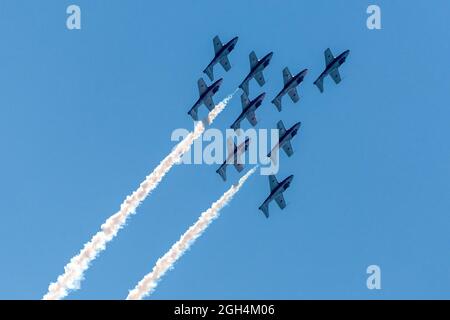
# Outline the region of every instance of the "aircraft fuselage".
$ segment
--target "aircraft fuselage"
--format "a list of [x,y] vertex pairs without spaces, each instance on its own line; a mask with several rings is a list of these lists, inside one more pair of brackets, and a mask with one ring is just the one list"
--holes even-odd
[[273,55],[273,52],[271,52],[259,60],[257,64],[252,68],[251,69],[249,73],[242,83],[244,83],[248,81],[253,78],[254,78],[255,74],[259,72],[264,70],[269,64]]
[[245,107],[235,122],[235,123],[239,123],[242,121],[243,121],[247,114],[253,111],[254,112],[260,107],[262,103],[265,96],[265,93],[262,93],[249,103],[247,107]]
[[304,69],[304,70],[297,74],[296,76],[292,77],[290,81],[285,84],[283,88],[276,97],[277,98],[283,96],[288,93],[288,91],[292,89],[297,87],[304,79],[308,71],[308,69]]
[[223,81],[223,79],[221,78],[215,82],[210,86],[208,88],[203,94],[201,94],[199,98],[191,109],[192,110],[198,108],[203,102],[206,97],[212,97],[219,89]]
[[285,143],[289,141],[297,134],[301,124],[302,123],[298,122],[285,132],[285,133],[281,138],[279,142],[280,146],[282,147]]
[[235,146],[233,151],[227,158],[222,165],[232,164],[237,163],[237,160],[239,156],[247,151],[249,146],[250,140],[248,137],[245,141],[238,146]]
[[274,190],[272,190],[270,194],[264,202],[263,205],[270,203],[273,200],[289,188],[294,176],[292,175],[290,175],[281,182],[278,185]]
[[346,60],[350,52],[350,50],[346,50],[338,56],[333,59],[332,62],[327,65],[325,69],[320,76],[320,77],[324,77],[329,74],[333,71],[339,68]]
[[234,49],[236,44],[238,40],[238,37],[235,37],[232,39],[224,45],[223,46],[217,54],[215,54],[215,56],[207,68],[213,66],[219,62],[221,58],[225,57],[223,56],[228,56],[229,53]]

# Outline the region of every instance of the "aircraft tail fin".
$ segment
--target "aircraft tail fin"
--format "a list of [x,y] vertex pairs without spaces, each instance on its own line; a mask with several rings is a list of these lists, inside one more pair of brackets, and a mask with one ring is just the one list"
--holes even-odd
[[260,209],[264,214],[267,217],[265,218],[269,218],[269,212],[268,203],[264,203],[259,207],[259,211]]
[[276,98],[272,100],[272,103],[275,105],[279,112],[281,112],[282,108],[281,99],[281,97],[276,97]]
[[224,182],[225,180],[226,182],[226,167],[225,165],[221,165],[218,170],[215,171],[220,175]]
[[240,87],[247,96],[248,96],[249,92],[249,82],[247,81],[242,82],[239,86],[239,89]]
[[213,66],[209,65],[203,72],[208,76],[211,81],[215,80],[214,79],[213,68]]
[[191,116],[194,121],[198,121],[198,117],[197,110],[196,108],[193,108],[187,113]]
[[323,79],[325,78],[321,77],[320,77],[313,83],[317,86],[321,93],[325,92],[324,91],[323,84]]
[[240,123],[239,119],[237,120],[229,127],[235,130],[238,130],[240,127]]

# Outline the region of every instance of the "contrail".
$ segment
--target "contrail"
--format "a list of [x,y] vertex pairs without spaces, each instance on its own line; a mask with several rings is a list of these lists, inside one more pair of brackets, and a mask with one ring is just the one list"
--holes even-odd
[[197,123],[193,131],[188,134],[160,163],[145,179],[135,191],[130,195],[126,199],[121,205],[119,211],[106,220],[98,233],[94,235],[90,241],[86,243],[78,255],[74,256],[64,268],[64,273],[58,277],[56,282],[50,284],[47,293],[44,295],[43,300],[56,300],[61,299],[68,295],[69,291],[79,289],[81,280],[83,280],[84,272],[89,268],[90,262],[94,260],[100,252],[104,250],[107,243],[115,237],[120,229],[124,226],[128,217],[132,214],[134,214],[136,209],[157,186],[162,179],[175,164],[181,161],[183,154],[189,151],[192,144],[204,131],[207,125],[211,124],[232,98],[236,91],[220,101],[204,120]]
[[127,300],[139,300],[151,294],[155,289],[159,281],[165,274],[169,270],[173,267],[175,263],[191,246],[198,237],[203,233],[213,220],[219,216],[221,209],[231,201],[233,197],[240,189],[248,178],[256,171],[257,167],[254,167],[241,178],[238,183],[234,185],[223,194],[220,199],[213,203],[210,208],[203,212],[195,224],[190,227],[170,249],[165,255],[158,260],[150,273],[145,276],[127,296]]

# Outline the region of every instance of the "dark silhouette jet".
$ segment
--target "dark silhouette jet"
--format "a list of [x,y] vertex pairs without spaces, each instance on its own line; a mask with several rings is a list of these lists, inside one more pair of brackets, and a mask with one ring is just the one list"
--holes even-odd
[[241,102],[243,111],[241,113],[238,117],[230,127],[236,131],[239,127],[240,129],[240,124],[246,117],[252,126],[255,126],[257,123],[255,112],[258,107],[260,107],[265,96],[265,93],[263,93],[258,96],[253,100],[249,101],[248,97],[244,92],[241,96]]
[[290,140],[297,134],[299,129],[300,129],[301,123],[301,122],[295,123],[292,127],[287,130],[285,128],[282,120],[281,120],[277,123],[277,127],[279,131],[279,140],[278,144],[274,146],[270,153],[266,156],[271,157],[274,151],[274,150],[282,148],[287,155],[289,157],[290,157],[294,154],[293,150]]
[[269,215],[269,203],[274,199],[280,208],[280,209],[284,209],[286,207],[286,203],[283,196],[283,192],[288,189],[292,181],[294,176],[292,175],[289,176],[281,182],[279,183],[274,175],[269,175],[269,181],[271,193],[270,194],[259,208],[264,214],[268,219]]
[[220,167],[216,171],[222,178],[225,182],[226,180],[226,169],[229,164],[233,164],[237,171],[240,172],[243,170],[244,166],[241,160],[241,155],[247,151],[249,146],[250,140],[250,138],[247,138],[244,142],[237,146],[233,142],[233,150],[229,149],[230,150],[229,154],[227,158]]
[[280,112],[282,108],[282,98],[286,93],[290,96],[291,100],[295,103],[299,101],[299,96],[296,88],[304,79],[308,71],[309,70],[305,69],[293,77],[289,71],[288,67],[283,69],[283,73],[284,87],[272,101],[272,102],[277,108]]
[[271,52],[265,56],[259,61],[254,51],[249,54],[250,66],[250,71],[246,77],[239,86],[248,96],[249,94],[249,81],[253,78],[255,78],[261,88],[265,84],[265,80],[263,74],[263,70],[268,66],[273,55],[273,52]]
[[209,111],[213,110],[215,105],[212,99],[213,95],[218,91],[223,80],[222,78],[218,80],[208,87],[202,77],[198,80],[199,98],[192,108],[190,109],[188,113],[194,119],[192,120],[198,121],[198,109],[202,103],[207,107]]
[[335,58],[329,48],[324,52],[325,58],[326,68],[316,80],[314,83],[319,89],[322,94],[324,90],[323,83],[324,78],[328,75],[330,75],[336,84],[340,83],[341,79],[339,71],[339,67],[345,62],[350,52],[350,50],[345,51]]
[[231,65],[228,59],[228,55],[234,48],[238,40],[238,37],[235,37],[223,46],[222,43],[218,36],[215,36],[213,40],[215,55],[210,63],[203,72],[208,75],[208,76],[212,82],[214,78],[214,74],[213,67],[219,62],[227,73],[231,68]]

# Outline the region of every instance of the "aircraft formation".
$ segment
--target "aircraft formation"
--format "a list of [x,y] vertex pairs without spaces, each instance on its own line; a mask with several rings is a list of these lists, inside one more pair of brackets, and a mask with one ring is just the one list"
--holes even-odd
[[[249,96],[249,83],[253,78],[261,88],[266,82],[262,72],[268,67],[273,56],[271,51],[259,60],[253,50],[249,55],[250,71],[238,87],[243,91],[241,98],[242,111],[230,127],[235,130],[239,129],[242,121],[246,119],[253,126],[257,125],[256,111],[262,104],[266,94],[262,93],[252,100]],[[214,81],[214,66],[219,63],[227,73],[232,68],[228,56],[234,50],[239,38],[235,37],[225,44],[221,43],[219,36],[213,37],[214,57],[203,71],[211,81]],[[280,113],[282,109],[282,98],[287,94],[291,99],[293,103],[297,103],[300,99],[297,88],[304,80],[309,70],[305,68],[293,77],[290,71],[286,66],[282,71],[284,86],[271,102]],[[329,75],[337,85],[341,82],[339,69],[346,60],[351,51],[347,50],[335,57],[329,47],[324,51],[325,61],[325,69],[314,82],[320,92],[324,93],[324,79]],[[269,215],[269,204],[274,200],[281,209],[285,208],[286,204],[283,194],[290,186],[294,177],[292,174],[279,183],[275,175],[268,175],[270,193],[259,208],[268,219]],[[203,103],[210,112],[215,106],[212,98],[219,89],[223,81],[223,77],[214,82],[209,87],[201,77],[198,81],[199,98],[188,113],[194,121],[198,121],[198,109]],[[279,131],[279,141],[267,155],[272,161],[276,161],[274,154],[275,149],[282,149],[289,158],[294,154],[291,141],[298,132],[301,126],[301,122],[297,122],[291,128],[286,129],[282,120],[276,124]],[[247,139],[238,146],[234,145],[229,149],[229,154],[224,162],[216,171],[225,182],[227,165],[232,164],[239,173],[243,170],[244,165],[236,160],[249,149],[250,139]]]

